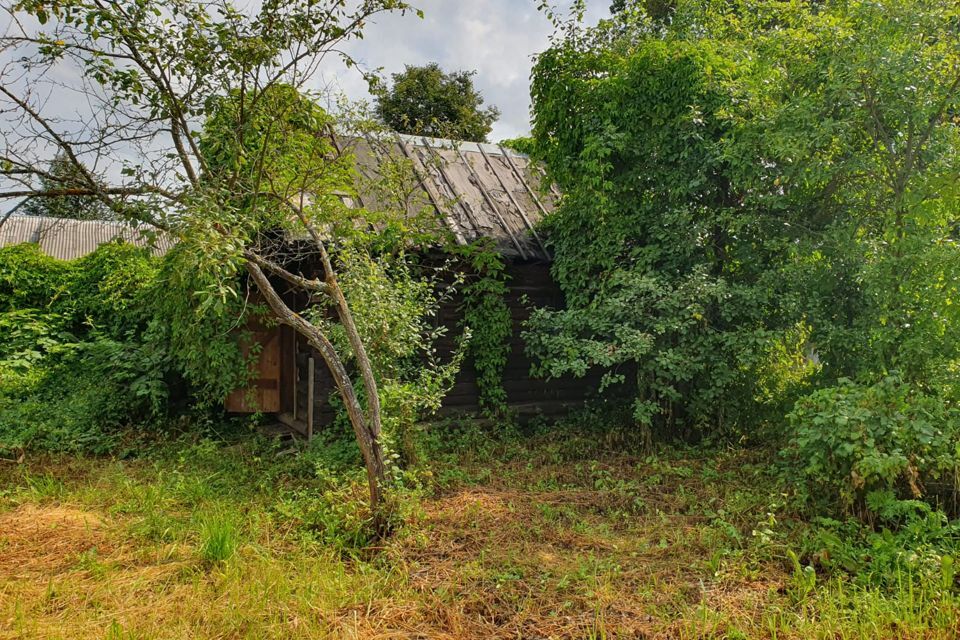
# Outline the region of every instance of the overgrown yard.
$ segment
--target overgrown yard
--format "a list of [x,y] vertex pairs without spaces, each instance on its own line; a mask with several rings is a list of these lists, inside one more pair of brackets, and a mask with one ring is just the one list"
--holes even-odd
[[29,456],[22,464],[3,463],[0,481],[0,638],[806,638],[952,638],[960,628],[960,610],[939,569],[931,575],[907,571],[886,587],[867,587],[838,569],[828,573],[812,553],[824,531],[792,517],[791,494],[775,477],[764,451],[664,450],[655,455],[608,453],[625,447],[567,431],[526,436],[455,430],[444,445],[428,444],[435,465],[418,473],[430,484],[408,491],[423,495],[391,537],[379,543],[366,540],[355,510],[363,484],[338,480],[340,447],[333,443],[293,457],[268,441],[229,437],[165,443],[134,459]]

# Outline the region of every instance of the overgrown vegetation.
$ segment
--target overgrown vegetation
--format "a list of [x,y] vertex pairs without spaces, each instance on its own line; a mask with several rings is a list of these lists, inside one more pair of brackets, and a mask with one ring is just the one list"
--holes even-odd
[[810,482],[810,498],[833,503],[832,514],[855,512],[869,519],[879,514],[868,495],[925,501],[939,509],[956,500],[956,392],[960,345],[956,300],[958,292],[956,167],[960,138],[955,116],[960,103],[960,64],[956,4],[937,0],[873,2],[785,3],[746,0],[730,3],[676,2],[648,14],[643,2],[620,4],[615,18],[590,29],[567,28],[538,60],[533,76],[534,148],[564,192],[564,203],[548,224],[556,256],[554,271],[571,307],[534,314],[527,336],[541,373],[583,375],[596,366],[605,371],[609,393],[631,396],[636,427],[663,437],[790,443],[787,457]]
[[165,416],[170,396],[171,351],[166,343],[157,339],[150,310],[157,294],[159,267],[145,250],[122,244],[109,244],[70,264],[43,256],[37,245],[27,244],[0,249],[0,448],[6,454],[29,447],[59,451],[104,452],[115,448],[122,428]]
[[[790,484],[780,480],[763,452],[668,447],[646,455],[613,452],[619,443],[585,423],[490,431],[452,424],[419,435],[426,462],[419,466],[420,488],[407,496],[404,527],[371,550],[369,531],[355,516],[365,495],[354,442],[328,439],[294,457],[283,453],[286,446],[252,438],[242,425],[209,425],[174,440],[154,443],[134,460],[32,456],[21,466],[0,466],[0,586],[0,632],[16,637],[86,638],[113,627],[120,637],[179,638],[325,636],[415,634],[425,637],[684,638],[952,638],[960,617],[953,585],[953,567],[942,553],[956,539],[956,528],[943,524],[908,527],[892,539],[853,524],[805,522]],[[866,569],[856,580],[826,565]]]
[[[956,559],[960,551],[960,231],[957,223],[960,144],[960,8],[946,0],[783,2],[768,0],[615,1],[613,17],[592,28],[555,18],[558,33],[533,70],[533,136],[509,142],[541,159],[564,195],[544,225],[567,308],[534,310],[524,335],[539,377],[603,375],[597,406],[558,422],[511,423],[501,378],[512,345],[504,259],[483,243],[449,248],[436,219],[409,198],[420,176],[386,158],[371,192],[379,210],[364,209],[344,127],[382,158],[384,139],[369,122],[334,117],[298,88],[306,81],[287,60],[305,50],[315,63],[379,11],[410,9],[405,2],[367,2],[351,14],[339,1],[268,3],[255,18],[228,6],[213,23],[207,5],[189,0],[170,12],[74,0],[17,5],[43,24],[55,20],[57,38],[25,36],[9,46],[36,46],[34,62],[78,60],[116,104],[129,139],[70,141],[16,93],[2,93],[60,148],[55,173],[14,147],[2,170],[49,207],[95,205],[100,212],[169,229],[179,242],[164,258],[115,242],[73,262],[52,261],[31,244],[0,249],[0,593],[0,630],[23,636],[86,637],[107,627],[111,637],[445,634],[452,637],[955,637],[960,621]],[[217,411],[225,395],[255,376],[241,346],[250,314],[288,325],[320,353],[337,386],[338,419],[310,444],[255,436],[256,419],[228,422]],[[173,150],[151,168],[124,166],[125,185],[109,187],[71,151],[149,139],[158,121]],[[467,357],[475,368],[487,427],[450,422],[426,424]],[[463,294],[461,336],[447,336],[434,320],[450,288]],[[483,139],[493,118],[466,90],[474,131]],[[426,69],[446,98],[470,80]],[[113,62],[118,55],[162,74],[141,76]],[[407,72],[402,90],[414,94],[420,73]],[[308,303],[294,309],[282,284]]]
[[466,264],[462,269],[467,279],[462,288],[462,328],[469,333],[468,350],[475,371],[481,412],[488,416],[502,415],[505,411],[507,397],[503,385],[503,374],[510,352],[510,342],[513,331],[513,319],[505,299],[508,289],[504,260],[488,242],[455,247],[450,251],[461,256]]

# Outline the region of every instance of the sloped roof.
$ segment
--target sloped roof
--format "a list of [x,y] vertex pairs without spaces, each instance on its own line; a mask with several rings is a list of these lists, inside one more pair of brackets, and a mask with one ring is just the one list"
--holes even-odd
[[75,259],[91,253],[102,244],[120,238],[129,243],[141,247],[149,247],[154,255],[163,255],[173,244],[171,238],[159,236],[152,244],[145,235],[130,226],[116,222],[76,220],[36,216],[22,216],[12,215],[0,228],[0,247],[18,244],[26,242],[38,243],[45,254],[58,259],[67,260]]
[[[499,145],[456,141],[395,134],[390,136],[368,137],[354,142],[352,149],[359,171],[374,180],[379,174],[385,157],[409,159],[416,174],[423,199],[438,211],[442,219],[459,243],[466,244],[484,237],[493,238],[502,254],[532,260],[549,260],[550,256],[536,227],[545,215],[554,209],[559,194],[552,185],[545,185],[543,171],[525,155]],[[375,195],[360,192],[361,206],[376,209]]]
[[[360,173],[375,182],[389,160],[408,159],[416,175],[420,201],[435,209],[458,243],[467,244],[482,238],[492,238],[503,255],[527,260],[550,261],[550,256],[536,226],[555,206],[559,194],[555,187],[545,184],[543,171],[525,155],[498,145],[476,143],[395,134],[384,136],[351,139],[349,143]],[[38,242],[45,254],[61,259],[74,259],[93,252],[99,245],[119,238],[141,247],[150,246],[155,255],[163,255],[173,244],[172,238],[161,236],[151,244],[143,234],[130,226],[115,222],[75,220],[14,215],[0,227],[0,247],[25,242]],[[361,188],[359,205],[374,210],[378,208],[377,195]]]

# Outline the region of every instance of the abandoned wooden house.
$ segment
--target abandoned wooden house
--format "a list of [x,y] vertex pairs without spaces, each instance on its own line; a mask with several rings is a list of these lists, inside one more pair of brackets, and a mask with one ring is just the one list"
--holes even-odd
[[[596,387],[597,380],[563,378],[546,381],[530,378],[530,365],[520,333],[532,307],[562,307],[563,295],[550,276],[551,255],[536,227],[554,207],[558,196],[556,189],[544,183],[542,170],[524,155],[499,145],[459,142],[410,136],[395,136],[386,140],[369,138],[355,142],[352,151],[359,171],[374,183],[383,163],[402,157],[413,169],[421,195],[460,245],[488,238],[504,258],[507,276],[506,303],[511,312],[513,327],[510,355],[502,377],[509,410],[521,416],[556,416],[583,400],[588,390]],[[254,389],[237,390],[227,399],[227,411],[272,413],[304,434],[331,422],[335,413],[328,400],[336,390],[320,356],[289,327],[267,328],[255,322],[247,327],[261,347]],[[443,405],[441,414],[476,414],[479,410],[479,389],[473,363],[467,359]],[[449,328],[446,339],[451,343],[438,345],[441,351],[450,351],[462,317],[461,300],[456,295],[442,303],[437,320]],[[358,205],[371,210],[377,209],[376,195],[359,189]],[[296,309],[295,299],[286,300]]]
[[[508,292],[505,299],[513,320],[510,356],[502,376],[509,409],[518,414],[556,416],[582,400],[588,391],[596,388],[597,380],[565,378],[544,381],[530,378],[530,365],[521,336],[522,324],[534,306],[562,307],[563,295],[550,276],[551,255],[537,230],[538,223],[554,208],[558,194],[554,187],[543,184],[543,172],[524,155],[498,145],[467,143],[408,136],[398,136],[375,140],[371,138],[355,142],[353,150],[359,172],[375,182],[384,162],[401,157],[413,170],[419,195],[460,245],[488,238],[505,259]],[[288,326],[268,327],[253,318],[246,327],[259,348],[254,377],[249,388],[235,390],[224,402],[228,413],[268,413],[305,434],[328,424],[335,416],[329,400],[335,389],[321,357]],[[138,232],[124,225],[108,222],[13,216],[0,229],[0,246],[35,241],[47,255],[70,260],[94,251],[101,244],[118,238],[145,247],[148,243]],[[475,414],[479,409],[479,389],[473,364],[467,359],[442,407],[442,414]],[[443,302],[436,320],[449,328],[444,344],[437,345],[441,351],[450,351],[462,318],[461,300],[454,296]],[[376,194],[357,192],[355,205],[374,210],[378,206]],[[155,254],[163,254],[172,244],[168,238],[149,244]],[[288,292],[288,305],[299,306],[292,292]]]

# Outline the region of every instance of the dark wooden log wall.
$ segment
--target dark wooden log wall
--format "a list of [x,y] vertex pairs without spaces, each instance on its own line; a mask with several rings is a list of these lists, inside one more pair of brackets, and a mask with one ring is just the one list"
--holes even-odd
[[[536,307],[562,308],[564,303],[562,293],[551,277],[548,264],[514,262],[507,265],[508,282],[507,305],[511,312],[513,324],[513,332],[510,342],[511,352],[504,370],[503,381],[508,407],[522,417],[537,415],[557,416],[580,404],[599,383],[599,378],[577,379],[566,377],[547,381],[530,376],[531,363],[525,352],[525,345],[521,335],[524,321],[529,317],[531,308]],[[446,398],[441,413],[447,415],[474,413],[479,411],[479,391],[476,380],[476,373],[471,362],[466,361],[453,388]],[[458,300],[453,300],[442,308],[442,321],[450,328],[450,333],[455,335],[461,317]]]
[[[508,283],[507,303],[512,315],[513,333],[511,340],[511,353],[505,368],[503,381],[509,409],[523,418],[539,415],[558,417],[578,405],[599,387],[599,375],[581,379],[567,377],[550,380],[535,379],[530,376],[530,361],[525,354],[521,334],[523,322],[529,317],[531,307],[547,306],[560,309],[563,305],[563,296],[558,286],[552,281],[547,264],[514,262],[507,265]],[[307,358],[312,357],[316,360],[314,406],[316,428],[332,423],[335,413],[328,400],[335,391],[331,377],[322,360],[304,341],[298,340],[296,353],[297,371],[296,381],[297,415],[299,420],[305,420],[307,401]],[[467,360],[458,375],[453,387],[445,399],[440,414],[446,416],[477,414],[479,410],[479,394],[474,366]],[[437,321],[450,328],[437,347],[441,355],[452,352],[461,319],[460,300],[455,297],[441,306]]]

